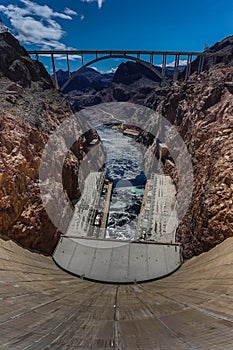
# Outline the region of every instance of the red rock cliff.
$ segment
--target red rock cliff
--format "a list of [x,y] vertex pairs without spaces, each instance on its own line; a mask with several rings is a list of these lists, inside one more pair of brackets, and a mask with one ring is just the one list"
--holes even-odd
[[[183,244],[184,257],[189,258],[210,249],[228,237],[233,236],[233,153],[232,149],[233,143],[233,89],[232,85],[233,77],[233,37],[230,37],[213,46],[210,50],[225,50],[228,54],[226,58],[220,62],[207,68],[199,77],[195,72],[187,82],[176,82],[171,89],[166,91],[165,97],[160,98],[156,92],[147,98],[146,105],[152,106],[164,115],[177,129],[183,138],[191,154],[194,172],[194,189],[191,204],[188,211],[180,225],[177,235],[178,240]],[[171,175],[171,169],[165,166]]]
[[[19,44],[9,33],[0,34],[0,53],[1,57],[0,80],[0,165],[0,237],[7,239],[12,239],[24,247],[47,254],[51,254],[59,237],[59,233],[50,221],[42,204],[39,187],[39,171],[42,153],[49,136],[64,119],[72,115],[73,111],[62,95],[52,88],[51,78],[41,64],[30,59],[23,48]],[[74,199],[79,197],[78,180],[78,170],[79,164],[87,149],[87,145],[93,136],[92,131],[80,137],[73,150],[67,157],[63,169],[63,184],[69,198]]]

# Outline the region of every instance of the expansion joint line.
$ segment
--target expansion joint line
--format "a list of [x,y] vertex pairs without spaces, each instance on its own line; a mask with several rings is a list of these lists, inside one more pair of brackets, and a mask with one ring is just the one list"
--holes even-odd
[[114,350],[122,350],[121,341],[119,321],[120,319],[120,315],[118,303],[118,293],[120,286],[117,286],[116,288],[114,304],[114,340],[113,344],[114,348]]

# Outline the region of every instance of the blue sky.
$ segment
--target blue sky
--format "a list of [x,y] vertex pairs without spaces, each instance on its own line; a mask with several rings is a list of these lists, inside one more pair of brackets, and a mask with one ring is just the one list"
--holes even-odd
[[[4,22],[17,37],[24,46],[29,49],[35,48],[58,49],[66,48],[89,49],[126,49],[161,50],[202,51],[205,43],[209,46],[229,35],[233,35],[233,0],[198,0],[194,1],[174,0],[161,1],[151,0],[78,0],[58,0],[37,0],[33,1],[29,0],[11,1],[2,0],[0,4],[0,14]],[[116,67],[120,62],[109,60],[95,65],[99,70],[106,71]],[[80,60],[71,63],[73,69],[79,68]],[[57,62],[57,67],[64,68],[64,62],[60,58]],[[45,64],[49,64],[45,59]]]

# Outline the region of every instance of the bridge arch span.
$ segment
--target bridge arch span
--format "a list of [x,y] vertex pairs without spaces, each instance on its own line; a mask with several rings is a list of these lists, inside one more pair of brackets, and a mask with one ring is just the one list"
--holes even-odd
[[[55,87],[59,90],[55,61],[56,55],[66,57],[69,76],[67,82],[60,88],[61,92],[77,74],[86,67],[103,60],[115,58],[127,59],[132,61],[136,61],[152,71],[161,79],[161,82],[168,86],[173,82],[177,81],[180,72],[179,68],[183,66],[183,79],[188,80],[191,74],[195,72],[199,74],[205,69],[206,61],[207,57],[209,61],[208,66],[214,65],[217,57],[223,57],[229,55],[224,52],[209,53],[205,52],[183,51],[163,51],[121,50],[28,50],[28,55],[35,55],[37,60],[39,60],[39,56],[51,56],[51,61]],[[82,62],[82,66],[71,76],[69,57],[72,55],[78,55]],[[154,56],[159,59],[161,70],[154,66]],[[87,55],[95,55],[95,59],[93,59],[84,64],[84,57],[87,58]],[[140,57],[143,55],[143,59]]]
[[103,60],[115,58],[121,58],[131,60],[141,64],[152,71],[153,72],[159,77],[164,84],[168,86],[169,84],[165,77],[163,76],[155,66],[141,59],[140,58],[125,54],[113,55],[109,54],[104,56],[98,57],[84,64],[73,74],[72,74],[66,82],[60,89],[62,92],[69,84],[82,70],[95,63]]

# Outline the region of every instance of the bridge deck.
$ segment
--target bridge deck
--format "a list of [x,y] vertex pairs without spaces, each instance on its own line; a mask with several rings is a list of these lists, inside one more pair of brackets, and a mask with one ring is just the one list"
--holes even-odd
[[[187,59],[186,64],[187,68],[185,74],[185,79],[187,80],[192,72],[191,71],[192,58],[199,57],[198,67],[194,69],[199,73],[201,73],[204,67],[204,62],[206,57],[213,57],[213,63],[217,56],[225,56],[229,54],[222,52],[213,53],[209,52],[181,51],[168,51],[134,50],[29,50],[27,54],[36,55],[36,59],[38,60],[40,56],[50,56],[51,58],[53,74],[55,82],[55,86],[59,89],[56,72],[55,57],[63,55],[66,59],[69,78],[67,82],[60,88],[63,91],[68,84],[83,68],[105,59],[114,58],[121,58],[138,62],[150,69],[159,77],[164,84],[168,85],[168,81],[164,78],[168,75],[166,71],[167,63],[167,58],[170,56],[174,56],[174,69],[172,81],[176,81],[178,77],[180,60],[186,57]],[[69,56],[71,56],[76,55],[81,61],[81,65],[75,73],[76,74],[71,74]],[[161,62],[154,64],[154,58],[160,56],[161,56]],[[84,62],[84,57],[88,57],[88,63]],[[91,59],[90,60],[90,55],[96,57]],[[160,66],[160,71],[158,68]]]
[[163,51],[143,50],[28,50],[27,52],[30,54],[46,55],[57,54],[67,54],[71,55],[73,54],[78,55],[76,54],[82,55],[87,54],[92,55],[99,54],[116,55],[123,54],[135,55],[139,54],[146,55],[164,55],[162,54],[171,55],[195,55],[193,56],[203,55],[203,52],[191,51]]

